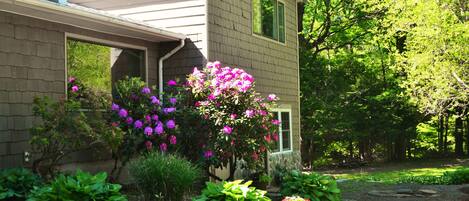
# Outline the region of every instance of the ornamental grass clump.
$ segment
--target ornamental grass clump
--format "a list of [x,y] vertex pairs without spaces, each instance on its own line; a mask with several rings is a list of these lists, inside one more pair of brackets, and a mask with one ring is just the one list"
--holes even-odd
[[212,63],[208,63],[206,67],[201,70],[194,68],[193,72],[188,76],[186,85],[193,97],[195,110],[207,124],[207,135],[203,149],[203,156],[208,165],[216,167],[225,167],[230,163],[230,175],[228,180],[233,179],[234,173],[234,168],[237,160],[244,160],[248,166],[248,168],[255,169],[262,165],[262,161],[273,143],[273,141],[278,139],[277,127],[280,122],[274,120],[273,116],[270,112],[272,107],[278,99],[274,94],[264,97],[255,91],[254,77],[240,68],[222,67],[219,61]]
[[158,152],[151,152],[142,156],[135,161],[131,162],[129,168],[129,172],[138,186],[139,190],[141,190],[147,201],[159,200],[178,201],[183,200],[183,197],[189,193],[193,185],[201,176],[201,171],[199,167],[195,166],[188,161],[178,156],[170,154]]

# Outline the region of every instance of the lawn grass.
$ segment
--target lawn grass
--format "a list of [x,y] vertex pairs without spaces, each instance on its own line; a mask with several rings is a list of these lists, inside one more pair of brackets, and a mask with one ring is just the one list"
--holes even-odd
[[378,169],[373,171],[367,170],[361,170],[346,172],[335,172],[337,173],[330,172],[329,174],[340,180],[342,179],[350,181],[371,182],[377,182],[387,184],[394,184],[401,183],[403,178],[406,178],[420,176],[442,176],[444,172],[457,170],[458,168],[469,167],[465,164],[454,164],[447,166],[435,165],[439,163],[437,162],[432,165],[424,165],[427,167],[415,167],[413,163],[402,165],[403,164],[397,165],[393,168],[386,168]]

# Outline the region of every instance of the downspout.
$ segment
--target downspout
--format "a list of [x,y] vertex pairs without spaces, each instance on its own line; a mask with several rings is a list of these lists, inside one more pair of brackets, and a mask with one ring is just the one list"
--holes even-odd
[[164,83],[163,78],[163,65],[164,61],[173,55],[185,46],[185,39],[181,39],[180,42],[180,44],[175,48],[159,59],[158,68],[158,72],[159,90],[159,95],[160,101],[163,101],[163,87]]

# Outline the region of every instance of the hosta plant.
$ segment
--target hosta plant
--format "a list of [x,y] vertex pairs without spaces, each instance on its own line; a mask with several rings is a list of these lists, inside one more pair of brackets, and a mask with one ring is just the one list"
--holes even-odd
[[30,191],[35,186],[41,185],[41,180],[39,176],[35,174],[31,171],[27,169],[21,168],[15,168],[11,169],[5,169],[0,171],[0,200],[9,199],[22,198],[26,198]]
[[337,185],[336,181],[332,178],[330,176],[322,175],[315,173],[303,173],[299,171],[292,171],[284,177],[283,182],[281,188],[281,194],[285,196],[290,196],[294,195],[303,197],[312,201],[339,201],[340,199],[341,192]]
[[253,76],[239,68],[222,67],[219,61],[213,63],[208,63],[206,67],[201,70],[194,68],[193,72],[187,77],[187,88],[193,96],[195,109],[208,125],[206,142],[203,148],[203,155],[207,163],[216,167],[225,167],[230,163],[230,175],[228,180],[233,179],[234,173],[234,169],[237,160],[244,160],[249,168],[256,169],[262,162],[273,141],[278,139],[277,126],[280,122],[274,119],[271,113],[271,108],[278,99],[274,94],[264,97],[255,91]]
[[283,201],[310,201],[309,199],[305,199],[297,196],[290,196],[289,197],[285,197],[285,198],[281,200]]
[[117,184],[106,183],[107,174],[103,172],[95,175],[80,171],[77,171],[76,174],[70,176],[60,175],[55,178],[50,184],[33,190],[27,200],[30,201],[69,201],[73,200],[92,201],[127,201],[126,197],[120,193],[121,186]]
[[195,201],[270,201],[270,198],[265,196],[266,192],[261,190],[259,190],[253,187],[249,187],[252,182],[247,180],[244,184],[242,180],[238,180],[231,182],[222,182],[217,184],[215,183],[207,182],[206,187],[202,192],[202,195],[192,200]]

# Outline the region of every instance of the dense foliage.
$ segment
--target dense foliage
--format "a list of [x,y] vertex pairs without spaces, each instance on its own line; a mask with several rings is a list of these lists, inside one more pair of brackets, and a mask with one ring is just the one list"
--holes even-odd
[[453,185],[468,184],[469,182],[469,168],[462,168],[452,171],[447,171],[442,174],[444,175],[438,176],[433,176],[428,175],[418,176],[413,176],[405,177],[401,178],[399,182],[404,183],[414,183],[423,184],[444,185]]
[[266,98],[260,96],[254,89],[254,78],[242,69],[238,68],[222,67],[220,62],[208,63],[203,70],[194,69],[193,73],[188,76],[187,83],[188,88],[192,95],[195,102],[195,109],[208,125],[207,139],[204,148],[204,156],[207,162],[215,167],[223,167],[230,163],[230,173],[229,180],[233,178],[237,160],[244,160],[249,168],[254,169],[260,165],[271,145],[278,137],[278,133],[276,133],[276,127],[280,122],[273,119],[270,109],[277,99],[275,95],[271,94]]
[[265,196],[266,192],[264,191],[258,190],[253,187],[249,187],[251,183],[250,181],[243,183],[242,179],[231,182],[222,182],[217,184],[209,182],[207,182],[206,187],[202,192],[202,194],[196,198],[192,200],[196,201],[270,201],[270,198]]
[[129,169],[130,174],[134,179],[139,188],[145,196],[146,200],[183,200],[183,197],[189,192],[193,185],[201,176],[201,170],[186,160],[177,156],[154,151],[142,156],[130,164]]
[[[432,1],[414,0],[398,1],[358,0],[354,1],[342,0],[309,0],[299,6],[300,57],[302,134],[302,148],[303,160],[307,165],[335,164],[346,165],[365,160],[402,160],[408,158],[434,156],[436,152],[443,153],[454,149],[458,154],[462,153],[463,130],[469,132],[469,119],[463,129],[463,118],[467,117],[468,93],[467,83],[469,79],[467,61],[467,7],[464,1],[456,0]],[[456,129],[448,128],[453,123]]]
[[27,169],[21,168],[14,168],[12,169],[4,169],[0,171],[0,200],[6,200],[10,199],[14,200],[14,198],[21,198],[25,199],[34,186],[38,186],[42,184],[42,182],[39,176],[35,174],[31,171]]
[[335,180],[329,176],[322,175],[315,173],[302,173],[298,171],[292,171],[284,177],[283,182],[281,188],[281,194],[285,196],[290,196],[295,195],[315,201],[322,201],[326,200],[331,201],[339,201],[340,199],[341,192],[337,185]]
[[72,200],[95,201],[127,201],[127,198],[120,193],[121,186],[117,184],[106,183],[107,173],[99,173],[94,175],[78,170],[75,174],[70,176],[62,175],[57,176],[51,183],[42,187],[33,189],[27,200],[30,201],[42,201],[46,200],[51,201],[67,201]]

